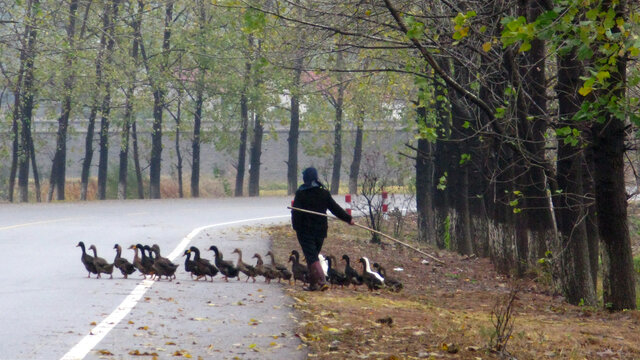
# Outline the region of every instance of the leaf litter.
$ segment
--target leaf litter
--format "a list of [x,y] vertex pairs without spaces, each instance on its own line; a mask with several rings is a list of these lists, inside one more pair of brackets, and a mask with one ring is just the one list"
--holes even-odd
[[[319,293],[303,292],[300,284],[294,287],[285,286],[285,291],[294,301],[292,318],[297,324],[296,336],[303,342],[298,349],[308,348],[310,358],[325,359],[347,358],[396,359],[423,358],[482,359],[502,359],[503,355],[486,348],[492,334],[490,315],[496,300],[508,294],[510,286],[508,278],[495,272],[488,259],[462,256],[450,252],[427,248],[422,244],[412,243],[446,261],[444,266],[418,257],[412,252],[402,247],[387,243],[382,246],[372,245],[366,232],[332,220],[322,253],[334,255],[339,260],[343,254],[349,254],[355,269],[353,260],[365,256],[389,269],[403,268],[391,276],[402,281],[404,288],[399,294],[386,291],[368,292],[363,285],[356,291],[351,288],[338,288]],[[511,356],[520,360],[552,358],[557,359],[613,358],[622,359],[640,358],[640,311],[609,313],[603,310],[569,305],[546,285],[525,278],[522,292],[518,294],[514,331],[509,341],[508,349]],[[292,249],[299,249],[295,234],[289,225],[271,227],[267,230],[277,259],[286,259]],[[403,241],[412,242],[410,233],[415,227],[415,219],[409,219],[407,235]],[[343,271],[344,263],[339,261],[338,269]],[[586,334],[607,334],[603,336]]]

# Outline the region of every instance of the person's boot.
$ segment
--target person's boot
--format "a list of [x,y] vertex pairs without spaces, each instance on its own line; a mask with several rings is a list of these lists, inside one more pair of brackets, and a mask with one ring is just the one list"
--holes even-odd
[[325,291],[330,287],[326,283],[323,269],[319,261],[317,261],[311,264],[308,264],[309,274],[309,278],[310,282],[308,287],[302,289],[304,290],[309,291]]
[[308,272],[308,280],[309,282],[308,286],[304,287],[303,288],[304,291],[314,291],[318,290],[317,279],[315,272],[315,270],[312,264],[307,264]]

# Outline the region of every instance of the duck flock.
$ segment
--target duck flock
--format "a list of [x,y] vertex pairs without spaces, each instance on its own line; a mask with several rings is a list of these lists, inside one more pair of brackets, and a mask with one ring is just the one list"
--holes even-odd
[[[260,254],[256,253],[251,257],[255,259],[255,265],[245,263],[242,258],[242,251],[236,247],[231,254],[237,254],[237,260],[235,264],[223,259],[223,255],[216,246],[211,245],[208,250],[214,252],[214,259],[213,263],[202,257],[199,248],[192,246],[184,252],[184,269],[196,280],[202,279],[212,281],[214,277],[220,274],[227,283],[229,278],[236,278],[241,281],[241,274],[246,276],[245,282],[251,281],[256,282],[256,277],[262,276],[267,284],[276,279],[280,282],[284,280],[293,285],[299,280],[304,284],[308,283],[309,276],[307,266],[300,263],[300,253],[296,250],[292,250],[287,261],[291,264],[290,268],[277,262],[273,253],[269,250],[264,256],[270,257],[271,263],[265,264]],[[135,252],[132,263],[122,256],[122,247],[116,243],[113,248],[117,251],[112,264],[97,255],[97,248],[91,244],[87,250],[81,240],[77,245],[82,251],[81,261],[88,272],[88,277],[95,273],[96,278],[101,278],[101,274],[106,274],[113,278],[114,268],[118,269],[125,278],[137,271],[146,279],[160,280],[164,277],[170,281],[176,278],[175,273],[179,266],[161,255],[158,244],[148,245],[137,244],[127,247]],[[376,262],[371,266],[368,257],[361,257],[358,262],[363,266],[360,272],[351,267],[349,255],[344,254],[341,259],[345,262],[344,271],[337,269],[337,262],[335,256],[319,256],[327,280],[333,289],[338,286],[342,288],[353,286],[355,290],[361,285],[365,285],[371,291],[384,288],[397,292],[401,290],[403,286],[400,281],[387,276],[385,268]],[[93,251],[93,256],[87,253],[88,249]]]

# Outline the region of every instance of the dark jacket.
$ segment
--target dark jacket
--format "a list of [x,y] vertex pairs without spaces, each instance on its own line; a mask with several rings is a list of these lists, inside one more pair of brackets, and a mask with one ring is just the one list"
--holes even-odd
[[[327,190],[321,187],[313,187],[306,189],[297,189],[293,203],[293,207],[304,209],[325,214],[327,209],[334,215],[345,222],[349,222],[353,219],[348,213],[338,205]],[[328,224],[327,217],[306,213],[300,211],[292,210],[292,224],[293,228],[296,232],[316,237],[326,238],[327,234]]]

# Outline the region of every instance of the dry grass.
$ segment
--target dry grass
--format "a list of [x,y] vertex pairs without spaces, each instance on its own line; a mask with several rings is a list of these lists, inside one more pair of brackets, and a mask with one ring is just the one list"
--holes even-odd
[[[405,288],[399,293],[384,291],[370,293],[363,286],[356,291],[352,289],[336,289],[321,293],[305,293],[299,286],[286,289],[296,301],[298,334],[309,350],[311,358],[327,359],[348,358],[392,359],[427,358],[482,359],[503,358],[505,354],[500,354],[487,348],[494,330],[491,321],[491,313],[497,300],[507,297],[512,286],[509,279],[496,273],[487,259],[470,259],[443,251],[439,255],[447,264],[438,267],[432,262],[422,265],[422,258],[410,250],[387,243],[382,247],[369,244],[367,232],[333,221],[322,253],[340,256],[345,252],[353,259],[365,256],[384,265],[392,275],[403,282]],[[640,359],[640,311],[630,311],[612,314],[598,309],[568,305],[561,297],[549,295],[548,289],[532,280],[525,280],[515,302],[514,314],[515,322],[513,334],[510,338],[507,350],[517,359],[583,359],[587,358]],[[273,248],[278,258],[283,262],[291,249],[300,248],[289,225],[269,229]],[[395,273],[391,269],[400,265],[405,271]],[[434,254],[434,249],[425,249]]]

